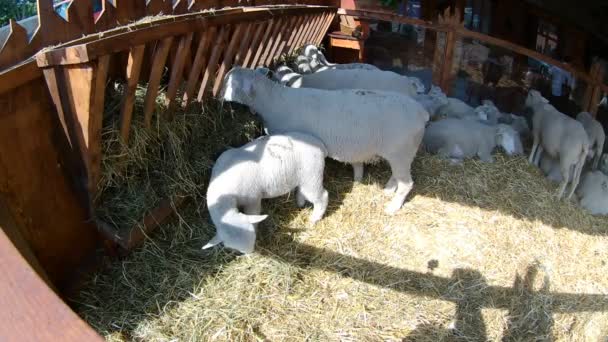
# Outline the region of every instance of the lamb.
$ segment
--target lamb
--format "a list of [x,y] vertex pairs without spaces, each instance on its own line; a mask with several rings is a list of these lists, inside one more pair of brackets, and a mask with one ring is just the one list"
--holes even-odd
[[588,211],[593,215],[608,215],[608,176],[599,171],[595,171],[586,173],[582,180],[580,185],[576,191],[577,194],[580,199],[579,205]]
[[310,88],[331,90],[346,89],[365,89],[374,90],[393,91],[411,96],[415,96],[417,92],[416,86],[409,78],[393,72],[376,70],[374,71],[361,69],[357,70],[353,69],[349,70],[331,69],[321,72],[303,75],[298,78],[293,75],[295,73],[286,73],[287,68],[281,68],[281,73],[276,75],[274,78],[282,77],[278,81],[282,84],[295,88]]
[[439,87],[435,86],[431,86],[430,91],[426,94],[418,94],[413,98],[417,101],[428,111],[431,117],[435,117],[439,109],[448,103],[448,99],[446,95],[442,91]]
[[[567,198],[570,199],[576,188],[579,182],[582,168],[589,151],[589,143],[587,135],[582,125],[578,122],[559,112],[536,90],[531,90],[526,101],[526,106],[532,108],[534,113],[533,118],[533,146],[529,158],[529,162],[539,167],[539,161],[543,152],[545,152],[554,158],[559,158],[560,166],[560,171],[563,177],[557,196],[559,200],[564,196],[568,183],[572,184]],[[573,171],[573,175],[572,182],[568,182]]]
[[222,94],[222,99],[247,105],[255,110],[263,119],[265,125],[271,134],[289,131],[298,131],[316,136],[324,143],[328,151],[328,156],[336,160],[358,165],[380,157],[388,161],[392,170],[392,176],[385,188],[387,192],[397,192],[384,211],[393,215],[399,210],[413,186],[410,171],[411,164],[419,146],[429,114],[423,107],[410,97],[392,92],[346,89],[333,91],[314,89],[295,89],[282,86],[259,73],[251,70],[235,67],[226,76]]
[[374,65],[363,63],[353,63],[339,64],[329,63],[326,59],[322,52],[319,51],[317,47],[311,44],[303,46],[302,51],[303,56],[307,57],[312,64],[311,67],[315,67],[315,72],[320,71],[327,70],[321,68],[325,67],[329,69],[353,69],[376,70],[381,70]]
[[[540,165],[539,167],[550,181],[558,183],[562,182],[563,178],[560,169],[560,165],[559,161],[553,158],[547,154],[544,154],[541,158]],[[573,174],[570,174],[568,182],[572,182],[573,178]]]
[[597,170],[601,156],[603,151],[605,140],[605,134],[604,130],[602,126],[590,113],[586,112],[582,112],[577,115],[576,120],[580,122],[583,126],[588,135],[589,139],[590,147],[590,153],[589,157],[593,158],[592,169]]
[[487,117],[483,111],[475,111],[475,109],[461,100],[456,98],[448,98],[446,104],[442,106],[437,110],[436,114],[432,119],[447,118],[454,118],[470,120],[482,120],[486,121]]
[[435,153],[448,158],[454,163],[459,163],[465,158],[471,158],[477,156],[484,162],[493,162],[492,152],[497,146],[501,146],[505,150],[508,155],[512,155],[523,154],[523,148],[517,132],[507,125],[502,125],[492,126],[481,122],[459,119],[449,118],[447,119],[433,122],[429,124],[425,132],[423,140],[423,145],[426,150],[431,153]]
[[[253,252],[256,237],[255,226],[268,216],[261,214],[261,202],[263,198],[272,198],[286,194],[297,187],[296,197],[298,206],[304,206],[306,199],[315,205],[309,221],[314,224],[323,217],[328,203],[328,193],[323,186],[323,176],[325,159],[327,151],[324,145],[318,138],[302,133],[290,132],[282,135],[263,136],[239,148],[230,149],[221,154],[214,165],[209,186],[207,190],[207,205],[212,220],[217,230],[215,236],[202,249],[209,248],[223,242],[225,247],[237,250],[245,254]],[[243,212],[238,211],[241,207]]]

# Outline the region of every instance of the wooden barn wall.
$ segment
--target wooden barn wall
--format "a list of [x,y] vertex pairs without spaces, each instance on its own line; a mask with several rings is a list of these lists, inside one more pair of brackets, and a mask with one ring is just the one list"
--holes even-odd
[[60,289],[66,288],[78,268],[91,257],[97,246],[98,241],[96,229],[86,222],[87,215],[69,181],[65,160],[67,142],[61,133],[44,78],[38,78],[26,84],[0,95],[0,194],[4,203],[7,203],[12,217],[0,215],[0,226],[6,227],[16,223],[20,235],[30,247],[26,249],[22,243],[16,245],[26,257],[30,249],[48,276],[48,279]]

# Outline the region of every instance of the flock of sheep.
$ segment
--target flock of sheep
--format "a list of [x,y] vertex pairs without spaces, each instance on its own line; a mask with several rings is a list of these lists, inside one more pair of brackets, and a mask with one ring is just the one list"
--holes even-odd
[[[253,252],[256,238],[256,225],[268,216],[261,214],[261,199],[282,196],[296,189],[296,202],[301,208],[308,201],[314,205],[309,221],[313,224],[322,218],[328,205],[329,195],[323,184],[325,157],[353,165],[355,182],[362,180],[365,164],[383,158],[390,166],[392,174],[385,187],[385,193],[394,195],[384,210],[389,215],[396,213],[402,206],[413,185],[410,169],[413,160],[420,147],[458,163],[467,158],[476,157],[485,162],[493,162],[492,153],[496,147],[501,147],[509,155],[523,154],[522,138],[532,135],[533,145],[530,162],[542,166],[550,178],[561,182],[558,197],[563,197],[567,184],[571,184],[568,199],[577,188],[586,158],[595,157],[592,168],[596,169],[604,141],[604,133],[588,113],[582,113],[576,121],[557,111],[535,90],[530,91],[525,104],[534,111],[532,131],[524,117],[501,113],[490,100],[475,109],[459,99],[447,97],[438,87],[432,86],[428,93],[420,80],[381,70],[370,64],[330,64],[315,46],[307,45],[296,60],[296,72],[283,65],[273,72],[266,68],[252,70],[236,67],[226,74],[221,96],[223,100],[246,105],[263,120],[267,134],[241,147],[226,150],[215,163],[207,193],[207,205],[217,233],[203,249],[223,243],[225,247],[245,253]],[[587,173],[578,189],[581,205],[595,214],[608,214],[608,177],[598,171]]]

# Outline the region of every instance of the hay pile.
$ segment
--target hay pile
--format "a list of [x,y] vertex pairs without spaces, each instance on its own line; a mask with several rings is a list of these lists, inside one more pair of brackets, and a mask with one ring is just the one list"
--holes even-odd
[[113,261],[105,272],[95,276],[75,302],[80,315],[109,340],[182,341],[215,340],[329,340],[480,341],[484,340],[527,341],[533,340],[598,341],[608,335],[608,219],[589,216],[573,204],[554,200],[555,188],[522,158],[497,157],[494,165],[470,161],[461,166],[452,166],[434,156],[419,155],[412,166],[416,187],[405,207],[394,217],[385,216],[382,209],[388,199],[381,190],[390,173],[386,164],[370,167],[363,184],[352,184],[352,168],[328,160],[325,183],[331,196],[327,216],[313,228],[306,227],[310,209],[297,209],[293,198],[284,197],[264,202],[264,212],[271,216],[261,224],[256,254],[241,257],[221,249],[203,251],[199,248],[215,233],[201,198],[182,207],[176,218],[160,227],[146,244],[124,261]]
[[[138,87],[128,145],[124,147],[120,141],[120,100],[124,91],[124,85],[116,83],[110,91],[111,95],[107,97],[104,115],[102,173],[96,205],[96,216],[121,230],[127,230],[140,221],[147,212],[157,206],[162,199],[183,196],[197,199],[203,197],[206,190],[206,184],[214,161],[220,153],[230,147],[240,146],[261,134],[261,123],[246,108],[238,107],[234,110],[228,105],[222,110],[222,104],[211,100],[206,102],[205,107],[201,110],[200,106],[192,106],[186,111],[178,110],[173,120],[165,120],[163,115],[154,115],[155,121],[150,129],[144,128],[143,111],[143,103],[147,87]],[[164,93],[157,100],[157,113],[164,113]]]

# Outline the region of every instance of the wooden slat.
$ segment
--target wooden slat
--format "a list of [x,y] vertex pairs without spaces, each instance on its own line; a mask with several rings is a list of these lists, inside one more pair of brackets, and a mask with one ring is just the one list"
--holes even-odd
[[40,278],[16,249],[7,237],[2,229],[0,229],[0,271],[3,275],[0,280],[0,332],[0,340],[7,341],[64,341],[68,342],[85,341],[100,342],[105,341],[97,333],[74,313]]
[[290,53],[292,50],[293,44],[299,28],[302,24],[304,20],[304,16],[296,16],[296,20],[294,24],[291,28],[291,33],[286,46],[286,53]]
[[343,15],[355,17],[358,17],[362,19],[370,19],[393,22],[398,23],[411,25],[415,25],[437,31],[447,31],[450,29],[448,27],[435,24],[431,22],[399,15],[395,14],[391,14],[386,12],[379,12],[364,10],[357,10],[345,9],[341,8],[337,10],[337,15]]
[[126,145],[128,143],[132,116],[137,86],[139,80],[139,76],[145,48],[145,45],[140,45],[132,48],[129,53],[127,68],[126,72],[127,78],[127,83],[122,105],[121,116],[120,120],[121,124],[120,132],[122,143]]
[[451,85],[453,61],[454,54],[454,50],[456,38],[454,32],[450,31],[446,35],[446,46],[444,62],[442,70],[441,83],[441,87],[444,93],[449,95],[451,92]]
[[195,88],[198,81],[200,80],[202,72],[207,66],[207,61],[208,51],[212,41],[216,34],[217,29],[214,25],[205,31],[198,45],[193,64],[186,86],[182,104],[186,107],[191,102],[195,95]]
[[213,49],[203,76],[197,97],[198,101],[202,101],[209,81],[214,75],[217,68],[217,64],[225,46],[225,42],[229,33],[231,28],[228,26],[222,26],[213,46]]
[[0,94],[16,88],[25,84],[31,81],[43,77],[42,70],[36,65],[36,61],[33,59],[29,59],[23,63],[15,66],[4,71],[0,73]]
[[258,45],[255,55],[253,57],[249,66],[251,68],[255,68],[258,64],[258,63],[271,34],[272,33],[274,28],[277,23],[278,19],[274,19],[270,20],[267,26],[263,36],[257,45]]
[[336,14],[332,13],[327,13],[325,14],[324,15],[323,22],[320,30],[317,34],[317,35],[314,39],[314,44],[319,45],[323,40]]
[[158,43],[154,54],[150,76],[145,99],[144,102],[144,120],[146,127],[151,127],[152,115],[156,106],[156,100],[158,93],[160,83],[167,59],[169,51],[173,42],[173,37],[167,37]]
[[294,51],[298,49],[302,46],[305,34],[307,28],[310,24],[310,21],[311,17],[307,15],[302,25],[299,29],[298,35],[296,37],[295,42],[294,40],[293,51]]
[[312,39],[318,27],[320,20],[320,19],[319,15],[314,15],[311,21],[311,24],[307,33],[304,43],[307,44],[311,44],[313,43]]
[[245,34],[241,41],[241,42],[234,60],[234,65],[241,65],[244,59],[247,52],[248,47],[250,46],[251,40],[257,27],[255,23],[249,23],[245,29]]
[[299,25],[295,28],[295,34],[288,51],[289,54],[293,53],[299,46],[297,45],[303,32],[306,23],[307,17],[308,16],[301,16],[302,20],[301,20]]
[[250,63],[255,56],[255,52],[256,52],[260,42],[263,37],[263,32],[265,32],[267,28],[270,23],[268,22],[263,22],[258,25],[253,36],[251,43],[248,48],[242,63],[242,67],[249,67]]
[[10,32],[3,46],[0,46],[0,67],[14,64],[22,58],[24,51],[28,49],[28,44],[29,40],[27,32],[22,26],[16,23],[16,21],[11,19],[9,23]]
[[235,29],[229,44],[224,54],[223,60],[218,70],[213,87],[213,96],[217,96],[218,93],[223,83],[223,78],[225,73],[232,65],[233,60],[235,55],[237,51],[238,44],[243,38],[243,30],[248,26],[245,24],[237,25]]
[[283,18],[278,28],[278,32],[273,42],[270,46],[269,52],[265,60],[261,61],[263,65],[270,66],[275,57],[276,52],[286,32],[288,25],[292,18]]
[[283,33],[278,45],[277,49],[272,53],[273,57],[273,60],[279,58],[286,50],[289,39],[293,36],[294,28],[298,18],[296,17],[292,17],[288,19],[287,23],[284,27]]
[[309,38],[309,40],[311,44],[315,44],[316,38],[318,36],[318,32],[321,31],[321,28],[324,24],[324,13],[317,14],[317,18],[316,25],[313,26],[312,32]]
[[277,18],[275,24],[271,33],[268,40],[265,42],[263,52],[259,59],[253,67],[259,66],[266,65],[266,61],[275,42],[279,34],[282,29],[284,22],[283,18]]
[[101,173],[102,149],[102,132],[106,84],[110,60],[110,54],[99,58],[96,66],[94,83],[90,95],[91,100],[89,118],[88,136],[87,143],[89,159],[89,190],[91,194],[97,193],[97,185],[99,181]]
[[178,47],[175,60],[171,69],[171,74],[166,95],[166,101],[165,103],[167,107],[166,114],[168,118],[172,117],[175,108],[177,91],[183,80],[183,70],[188,49],[190,50],[194,33],[189,33],[181,38]]

